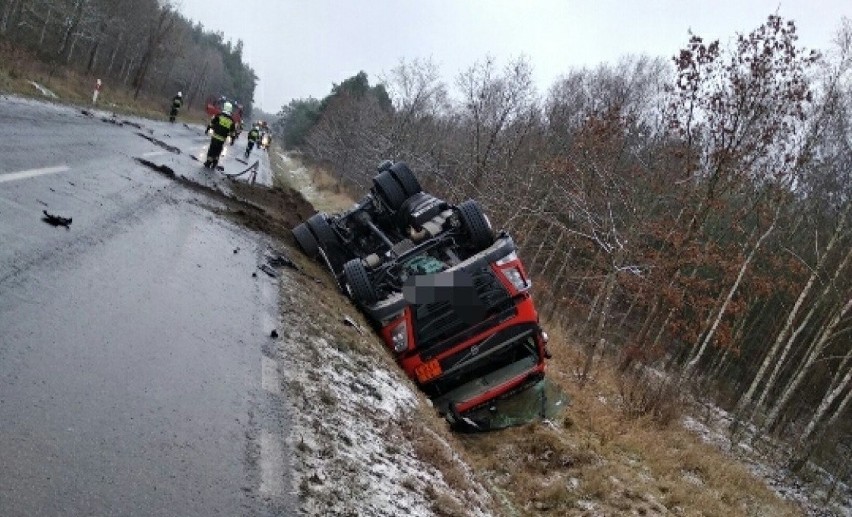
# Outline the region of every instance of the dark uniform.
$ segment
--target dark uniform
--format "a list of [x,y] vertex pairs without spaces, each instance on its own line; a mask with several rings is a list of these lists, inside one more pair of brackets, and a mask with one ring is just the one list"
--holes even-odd
[[223,111],[212,118],[208,125],[208,129],[212,129],[213,133],[211,139],[205,163],[205,167],[214,168],[218,164],[218,160],[226,140],[228,136],[234,137],[236,124],[230,114]]
[[182,95],[176,95],[173,99],[172,105],[169,118],[170,122],[174,122],[179,110],[182,105]]
[[248,157],[251,152],[253,148],[257,143],[260,137],[260,132],[257,127],[253,127],[249,132],[247,136],[248,141],[245,153],[245,156]]

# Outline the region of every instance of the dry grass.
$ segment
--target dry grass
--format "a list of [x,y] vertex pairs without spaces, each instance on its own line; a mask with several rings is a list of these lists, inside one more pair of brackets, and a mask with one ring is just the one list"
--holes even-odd
[[[613,365],[603,363],[596,366],[594,379],[582,389],[575,380],[584,360],[579,347],[571,346],[565,334],[545,324],[550,332],[554,359],[550,362],[548,376],[569,394],[571,406],[556,420],[488,434],[464,436],[462,440],[468,457],[512,503],[520,515],[649,515],[790,516],[802,514],[799,509],[780,499],[742,465],[723,455],[677,424],[675,419],[680,407],[666,387],[647,384],[650,394],[665,393],[651,407],[667,407],[662,418],[653,410],[645,411],[645,395],[638,395],[624,404],[625,382]],[[639,394],[642,377],[632,377],[630,390]]]
[[[35,55],[13,46],[3,41],[0,45],[0,92],[13,94],[68,104],[91,106],[93,89],[97,76],[78,72],[67,67],[54,67],[38,60]],[[165,119],[172,98],[151,97],[143,94],[134,100],[132,89],[123,84],[112,84],[105,82],[98,100],[97,108],[120,114]],[[207,115],[201,110],[191,110],[183,109],[180,116],[181,121],[204,123]],[[45,98],[29,81],[37,82],[57,95],[58,99]]]
[[[780,499],[742,465],[723,455],[678,424],[683,409],[675,389],[662,378],[639,372],[620,374],[615,365],[601,359],[584,389],[576,382],[584,360],[583,351],[560,328],[543,322],[551,337],[550,346],[554,356],[548,367],[548,379],[566,391],[572,403],[557,419],[484,434],[458,435],[451,433],[443,419],[425,402],[400,425],[403,437],[414,446],[415,456],[435,467],[458,495],[484,485],[492,495],[494,515],[521,516],[546,515],[588,515],[787,516],[802,515],[802,510]],[[430,494],[436,515],[467,515],[454,496],[437,492]],[[368,346],[369,339],[353,344],[363,352],[381,355],[380,361],[390,365],[389,354],[380,346]],[[309,180],[328,186],[334,184],[333,179],[314,170]],[[300,263],[308,274],[327,279],[318,266]],[[326,308],[335,313],[336,297],[322,297]],[[324,191],[323,195],[338,195]]]

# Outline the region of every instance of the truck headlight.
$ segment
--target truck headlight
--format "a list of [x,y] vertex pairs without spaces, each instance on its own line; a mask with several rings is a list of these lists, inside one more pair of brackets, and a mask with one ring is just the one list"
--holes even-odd
[[515,250],[494,262],[498,269],[517,291],[522,292],[527,290],[531,287],[531,283],[526,278],[522,272],[520,262]]
[[398,353],[405,351],[408,347],[408,343],[407,324],[404,320],[393,329],[391,334],[393,350]]
[[495,262],[498,267],[503,266],[511,262],[518,260],[517,252],[513,251]]
[[529,284],[523,277],[519,269],[520,268],[514,268],[502,269],[503,273],[513,286],[519,291],[523,291],[529,288]]

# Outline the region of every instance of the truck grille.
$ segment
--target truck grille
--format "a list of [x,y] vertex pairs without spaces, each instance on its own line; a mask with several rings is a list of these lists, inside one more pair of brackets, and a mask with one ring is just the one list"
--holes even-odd
[[472,307],[460,305],[445,301],[412,306],[414,332],[418,348],[424,360],[431,358],[459,341],[478,333],[501,320],[512,316],[515,311],[511,298],[489,267],[482,267],[476,270],[470,271],[478,305]]

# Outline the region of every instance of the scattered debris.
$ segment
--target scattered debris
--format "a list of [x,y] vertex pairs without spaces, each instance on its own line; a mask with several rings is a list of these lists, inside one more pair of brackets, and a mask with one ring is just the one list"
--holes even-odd
[[175,154],[180,154],[181,152],[179,148],[170,145],[158,139],[144,134],[145,133],[137,132],[136,134],[141,137],[166,150]]
[[252,275],[250,275],[254,278],[257,278],[257,274],[256,272],[252,272]]
[[276,251],[275,254],[267,255],[267,263],[271,266],[276,268],[281,267],[287,267],[291,269],[298,270],[298,268],[294,262],[291,259],[281,252]]
[[66,228],[66,229],[70,229],[70,225],[72,222],[72,218],[67,218],[49,213],[45,210],[43,210],[44,217],[41,219],[45,222],[54,226],[62,226]]
[[345,325],[355,328],[357,332],[363,336],[364,332],[360,325],[357,324],[350,316],[346,315],[344,315],[343,320],[342,320]]
[[138,157],[134,159],[141,164],[169,177],[174,178],[175,174],[174,170],[169,167],[165,165],[158,165],[150,161]]
[[277,271],[276,271],[268,264],[263,264],[259,266],[259,269],[265,273],[269,276],[273,278],[277,278],[279,276]]
[[273,329],[270,334],[270,337],[276,339],[280,336],[279,335],[276,329]]
[[34,81],[28,81],[34,87],[44,96],[52,98],[59,98],[55,93]]

